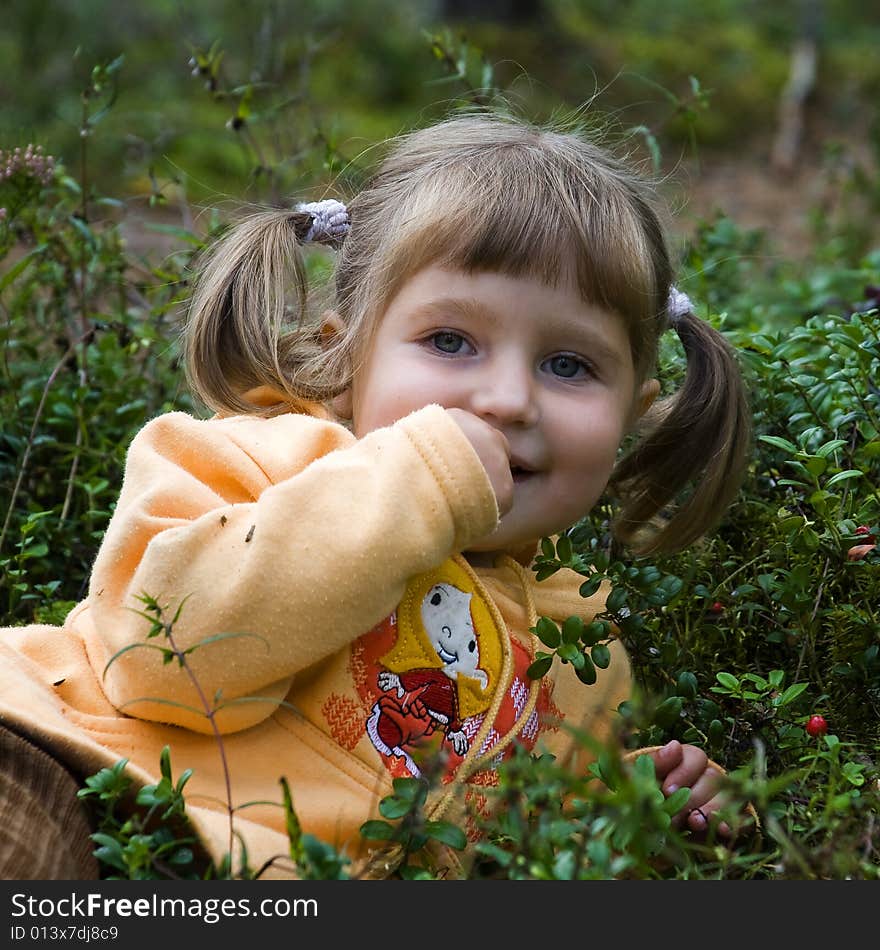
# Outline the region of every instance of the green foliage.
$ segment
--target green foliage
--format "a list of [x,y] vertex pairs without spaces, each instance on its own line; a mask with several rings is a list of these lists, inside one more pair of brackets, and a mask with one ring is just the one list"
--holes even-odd
[[289,842],[289,854],[296,868],[298,880],[343,880],[348,878],[346,866],[350,861],[331,846],[312,835],[303,832],[295,810],[288,781],[282,777],[281,781],[286,828]]
[[571,663],[579,679],[589,686],[597,681],[597,669],[606,669],[610,662],[609,643],[614,635],[622,635],[635,642],[646,623],[646,615],[671,602],[681,590],[682,580],[672,575],[663,575],[654,564],[638,564],[616,557],[612,559],[608,551],[602,550],[599,538],[586,523],[561,535],[554,544],[551,539],[543,539],[540,552],[533,565],[538,581],[548,578],[562,567],[573,570],[587,578],[580,587],[581,596],[588,598],[596,594],[604,580],[608,588],[604,606],[587,625],[577,616],[568,617],[560,627],[547,617],[541,617],[533,631],[545,646],[552,648],[552,653],[538,652],[527,674],[536,679],[548,673],[555,654],[562,663]]
[[[49,155],[50,174],[13,176],[2,183],[0,195],[7,212],[0,221],[0,253],[7,265],[0,279],[3,321],[0,325],[0,495],[4,500],[4,518],[0,532],[0,567],[10,580],[4,591],[3,616],[8,624],[36,619],[53,620],[82,597],[86,576],[115,502],[128,441],[145,419],[162,411],[193,408],[191,399],[182,393],[176,345],[177,309],[185,290],[185,268],[193,245],[174,250],[159,266],[147,266],[127,254],[123,238],[121,204],[94,191],[85,173],[77,182]],[[102,98],[119,63],[95,69],[80,118],[84,144],[108,105]]]
[[[687,801],[689,790],[682,788],[667,798],[661,792],[651,757],[637,756],[632,766],[624,767],[619,755],[582,735],[580,741],[598,755],[588,775],[578,775],[559,766],[550,756],[532,757],[520,750],[498,768],[499,783],[493,794],[495,808],[483,823],[484,839],[475,846],[478,857],[474,875],[481,878],[557,880],[589,879],[656,879],[666,877],[749,877],[764,860],[760,852],[750,854],[748,862],[715,839],[714,832],[700,843],[674,825],[673,816]],[[732,820],[744,799],[734,794],[725,817]]]
[[90,836],[97,846],[94,853],[104,869],[103,877],[110,879],[200,879],[205,860],[196,838],[187,825],[183,790],[192,773],[186,769],[177,781],[173,780],[169,749],[166,745],[160,757],[161,780],[156,784],[143,786],[135,796],[131,795],[131,779],[125,774],[126,758],[88,778],[78,796],[90,805],[98,821],[98,830]]
[[447,821],[427,819],[424,812],[429,790],[437,786],[442,762],[427,763],[425,778],[394,778],[392,784],[394,794],[383,797],[379,804],[379,812],[383,820],[369,820],[360,827],[362,838],[374,842],[389,842],[381,853],[386,854],[389,865],[402,880],[430,880],[434,877],[429,868],[417,862],[409,863],[408,859],[412,855],[425,859],[424,850],[430,842],[437,842],[462,851],[466,845],[466,837],[461,828]]

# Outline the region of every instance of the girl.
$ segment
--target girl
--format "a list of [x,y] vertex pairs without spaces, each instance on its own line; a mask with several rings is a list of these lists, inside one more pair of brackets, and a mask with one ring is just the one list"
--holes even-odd
[[[538,616],[593,618],[605,596],[580,597],[581,576],[565,570],[538,584],[529,568],[540,538],[560,532],[586,514],[609,485],[621,499],[615,531],[636,553],[674,550],[700,537],[714,524],[738,488],[748,442],[748,409],[735,358],[723,337],[695,316],[673,288],[669,255],[649,191],[623,165],[577,134],[483,114],[454,117],[398,138],[366,188],[346,208],[333,200],[247,216],[211,249],[198,276],[185,335],[188,378],[214,416],[204,421],[175,412],[151,420],[130,445],[120,499],[95,562],[88,595],[63,626],[7,629],[0,638],[0,717],[16,738],[39,745],[80,778],[125,758],[136,782],[157,781],[161,749],[169,745],[175,771],[195,770],[187,787],[188,815],[215,860],[231,849],[230,806],[236,832],[253,867],[288,852],[278,780],[287,778],[303,829],[349,852],[366,875],[388,874],[395,863],[373,853],[357,831],[398,776],[421,776],[430,755],[443,757],[443,782],[428,803],[428,817],[456,816],[470,832],[497,763],[515,742],[573,761],[576,729],[609,740],[616,706],[629,695],[631,680],[624,648],[616,641],[610,666],[589,689],[558,663],[544,679],[529,680]],[[699,832],[719,807],[718,770],[699,749],[673,742],[651,752],[665,794],[687,785],[692,795],[679,820]],[[311,318],[300,244],[315,241],[338,249],[333,306]],[[672,325],[689,357],[683,389],[662,401],[653,371],[659,336]],[[437,847],[437,873],[465,874],[454,853]],[[622,440],[638,428],[642,438],[618,460]],[[168,648],[186,652],[186,665],[168,661]],[[668,508],[688,488],[687,502],[670,515]],[[267,876],[290,873],[276,861]]]

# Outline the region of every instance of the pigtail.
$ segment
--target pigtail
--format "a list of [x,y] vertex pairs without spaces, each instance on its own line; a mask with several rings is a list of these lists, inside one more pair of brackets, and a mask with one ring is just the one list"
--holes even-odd
[[320,350],[316,334],[305,325],[308,288],[301,244],[307,241],[338,245],[345,231],[324,226],[327,218],[315,210],[332,202],[320,202],[314,205],[300,205],[294,210],[270,210],[253,213],[235,224],[200,258],[184,336],[186,376],[192,389],[207,407],[221,414],[267,412],[244,398],[248,391],[263,385],[284,395],[286,402],[296,408],[319,396],[308,369]]
[[[666,553],[684,548],[714,526],[738,492],[746,470],[751,439],[750,406],[735,352],[723,335],[689,309],[677,315],[673,325],[682,341],[687,361],[686,377],[679,392],[659,402],[650,415],[649,429],[635,448],[618,463],[609,485],[622,501],[615,523],[615,536],[639,553]],[[685,501],[671,512],[666,509],[689,486],[691,490]]]

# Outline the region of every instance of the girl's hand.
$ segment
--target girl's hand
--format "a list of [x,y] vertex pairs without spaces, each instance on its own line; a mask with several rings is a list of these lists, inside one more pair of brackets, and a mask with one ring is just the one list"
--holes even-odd
[[[672,820],[677,827],[685,826],[697,834],[706,833],[713,815],[727,803],[719,791],[723,773],[710,764],[705,752],[693,745],[683,745],[677,740],[672,740],[651,755],[654,761],[656,774],[664,794],[668,797],[681,787],[690,788],[690,794],[687,804]],[[717,824],[716,832],[720,837],[730,839],[733,833],[727,823],[722,821]]]
[[507,438],[502,433],[474,414],[461,409],[454,408],[446,410],[471,443],[486,471],[495,494],[500,515],[509,511],[513,502],[513,479],[510,467],[510,448]]

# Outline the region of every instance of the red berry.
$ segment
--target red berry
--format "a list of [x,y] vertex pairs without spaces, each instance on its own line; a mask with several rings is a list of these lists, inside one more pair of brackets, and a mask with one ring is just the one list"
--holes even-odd
[[714,601],[710,608],[713,613],[719,613],[723,612],[724,608],[723,602],[718,601]]
[[871,535],[872,531],[870,527],[866,525],[859,525],[855,530],[856,535]]
[[828,730],[827,722],[823,716],[819,715],[812,715],[809,719],[805,727],[808,734],[815,738],[825,735]]

